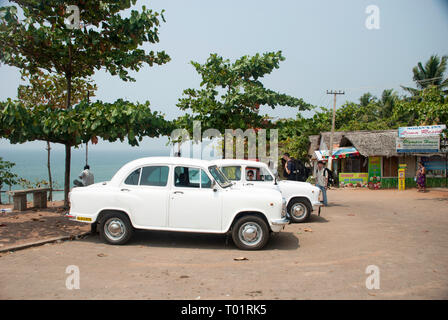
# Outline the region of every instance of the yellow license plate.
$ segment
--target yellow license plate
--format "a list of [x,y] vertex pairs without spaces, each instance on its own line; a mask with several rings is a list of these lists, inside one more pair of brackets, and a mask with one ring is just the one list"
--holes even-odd
[[83,217],[79,217],[79,215],[76,219],[80,221],[92,221],[92,219],[91,218]]

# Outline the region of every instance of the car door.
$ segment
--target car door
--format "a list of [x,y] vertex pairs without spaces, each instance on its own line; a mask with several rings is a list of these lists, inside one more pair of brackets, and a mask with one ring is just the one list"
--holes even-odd
[[221,232],[221,227],[222,196],[220,191],[214,191],[212,188],[212,180],[206,172],[201,168],[190,166],[178,166],[174,167],[173,184],[170,194],[169,217],[169,228],[214,232]]
[[120,190],[123,195],[122,199],[126,199],[127,205],[131,207],[134,223],[138,226],[143,228],[148,227],[167,227],[167,218],[169,199],[169,189],[168,185],[169,169],[168,165],[151,165],[135,169],[124,181]]

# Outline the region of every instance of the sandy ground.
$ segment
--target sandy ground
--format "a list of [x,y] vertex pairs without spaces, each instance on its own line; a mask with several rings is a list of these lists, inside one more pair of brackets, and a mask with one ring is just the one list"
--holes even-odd
[[[323,209],[321,217],[313,216],[309,223],[288,225],[283,232],[273,237],[265,250],[253,252],[237,250],[230,240],[227,246],[223,236],[138,231],[127,246],[114,246],[101,243],[97,236],[90,236],[82,240],[51,244],[6,254],[0,257],[0,298],[5,299],[448,299],[448,190],[433,190],[424,194],[411,190],[401,192],[393,190],[329,190],[330,207]],[[66,286],[66,267],[75,264],[80,270],[80,289],[68,290]],[[380,273],[380,289],[366,289],[366,268],[370,265],[378,266]],[[246,261],[234,261],[238,257],[247,257]]]
[[[64,217],[63,201],[57,201],[53,202],[48,202],[46,209],[29,209],[23,212],[15,211],[8,213],[0,213],[0,250],[5,250],[20,245],[32,243],[36,241],[52,239],[58,237],[76,235],[89,231],[91,229],[86,224],[70,221]],[[0,205],[0,208],[12,208],[12,205]],[[28,207],[32,207],[32,203],[28,202]]]

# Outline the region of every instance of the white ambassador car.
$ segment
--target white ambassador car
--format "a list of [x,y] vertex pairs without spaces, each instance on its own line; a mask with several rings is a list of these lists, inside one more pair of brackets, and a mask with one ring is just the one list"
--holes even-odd
[[[320,215],[320,209],[323,204],[319,201],[320,189],[314,186],[309,183],[296,181],[284,180],[277,181],[276,177],[265,163],[254,161],[238,159],[222,159],[212,161],[213,164],[217,165],[230,181],[231,180],[236,186],[265,188],[279,190],[287,202],[287,213],[292,222],[300,223],[308,220],[312,211],[317,211]],[[249,177],[249,172],[252,172],[253,178]]]
[[226,178],[216,165],[204,160],[169,157],[149,157],[132,161],[123,166],[110,181],[72,189],[70,197],[71,208],[67,216],[72,220],[91,223],[94,230],[98,229],[102,238],[110,244],[124,244],[129,240],[134,229],[158,230],[222,234],[231,233],[234,242],[238,248],[248,250],[262,249],[268,241],[271,232],[280,232],[289,221],[286,217],[286,203],[280,192],[273,190],[268,191],[257,189],[237,188]]

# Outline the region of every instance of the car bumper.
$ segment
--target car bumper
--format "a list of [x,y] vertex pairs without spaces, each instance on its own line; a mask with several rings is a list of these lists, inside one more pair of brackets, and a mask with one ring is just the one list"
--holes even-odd
[[82,222],[86,223],[90,223],[90,224],[94,222],[93,218],[92,217],[88,217],[74,214],[69,214],[71,213],[67,212],[63,215],[67,218],[72,221]]
[[271,230],[274,232],[280,232],[286,225],[290,223],[290,221],[287,217],[280,219],[274,219],[270,221],[271,226]]
[[312,203],[312,206],[313,212],[317,212],[320,217],[321,207],[323,207],[324,206],[322,202],[318,201],[320,202],[316,202]]

